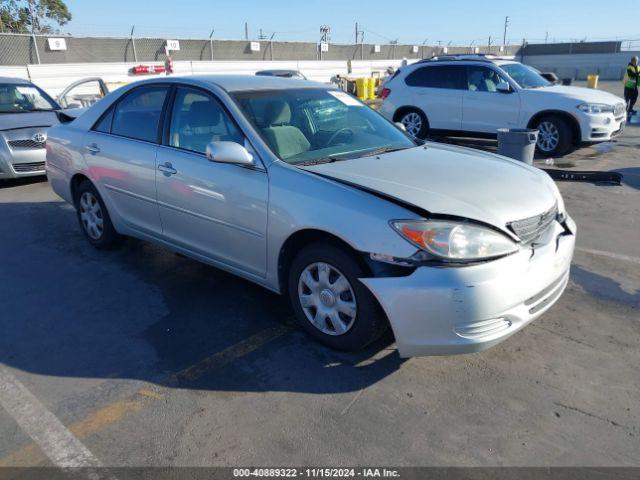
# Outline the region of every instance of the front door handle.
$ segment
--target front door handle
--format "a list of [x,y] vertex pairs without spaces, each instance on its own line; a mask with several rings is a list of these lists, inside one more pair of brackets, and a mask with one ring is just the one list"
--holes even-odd
[[96,154],[100,152],[100,149],[96,143],[92,143],[92,144],[86,146],[85,149],[89,152],[93,154]]
[[163,164],[159,164],[158,166],[158,170],[162,171],[166,177],[167,176],[177,174],[177,170],[173,168],[171,163],[170,162],[166,162]]

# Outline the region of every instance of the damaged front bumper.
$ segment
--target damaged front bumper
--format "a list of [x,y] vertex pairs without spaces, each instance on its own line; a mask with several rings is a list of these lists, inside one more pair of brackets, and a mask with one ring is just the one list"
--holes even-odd
[[448,355],[477,352],[488,348],[504,340],[544,313],[558,300],[567,284],[574,249],[576,228],[575,222],[567,216],[562,226],[558,221],[549,235],[549,240],[532,248],[525,248],[512,255],[484,263],[460,267],[420,266],[409,276],[368,278],[360,279],[375,296],[386,313],[394,333],[400,356]]

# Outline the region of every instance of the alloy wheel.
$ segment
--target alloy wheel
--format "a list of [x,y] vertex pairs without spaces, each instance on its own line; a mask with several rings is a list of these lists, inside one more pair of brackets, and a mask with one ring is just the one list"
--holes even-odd
[[303,311],[308,321],[316,328],[326,334],[335,336],[344,334],[351,329],[355,321],[357,313],[356,299],[353,288],[345,275],[332,265],[322,262],[309,264],[301,273],[298,284],[298,298]]
[[93,240],[98,240],[102,237],[104,229],[104,218],[100,204],[95,195],[88,191],[86,191],[81,194],[79,202],[79,211],[82,224],[85,231]]
[[422,128],[423,124],[422,118],[418,113],[414,112],[410,112],[402,117],[401,122],[405,127],[407,132],[411,138],[417,138],[418,135]]
[[551,152],[557,148],[560,140],[560,134],[558,129],[555,124],[549,121],[544,121],[539,124],[538,128],[539,132],[538,141],[538,147],[541,151],[546,152]]

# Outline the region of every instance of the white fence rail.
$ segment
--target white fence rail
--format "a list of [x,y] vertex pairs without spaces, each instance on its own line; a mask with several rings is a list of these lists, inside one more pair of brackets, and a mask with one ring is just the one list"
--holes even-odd
[[[370,76],[374,72],[381,72],[390,66],[395,68],[400,67],[402,60],[351,60],[351,73],[348,73],[348,61],[218,61],[214,62],[198,61],[184,61],[174,62],[174,75],[223,74],[236,74],[253,75],[256,71],[268,69],[286,69],[299,70],[311,80],[328,83],[333,75]],[[112,88],[124,84],[155,76],[153,75],[131,75],[130,70],[139,63],[88,63],[74,64],[66,63],[64,64],[51,64],[29,65],[22,67],[0,67],[0,76],[15,77],[29,79],[53,96],[59,94],[63,89],[74,81],[89,77],[101,77]],[[145,64],[161,65],[161,62],[145,62]]]

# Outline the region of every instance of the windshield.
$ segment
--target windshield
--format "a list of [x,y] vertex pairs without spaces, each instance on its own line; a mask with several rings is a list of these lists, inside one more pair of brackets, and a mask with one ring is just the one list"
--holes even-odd
[[536,88],[549,86],[550,82],[543,78],[535,69],[519,63],[515,63],[511,64],[504,64],[499,66],[522,88]]
[[274,153],[281,159],[292,164],[312,163],[360,157],[375,152],[382,152],[412,147],[416,145],[401,131],[380,115],[348,94],[339,90],[309,89],[298,89],[240,92],[233,95],[241,108]]
[[44,110],[49,111],[56,109],[57,107],[51,98],[42,91],[33,85],[25,84],[12,84],[0,83],[0,113],[12,113],[36,111],[40,111]]

